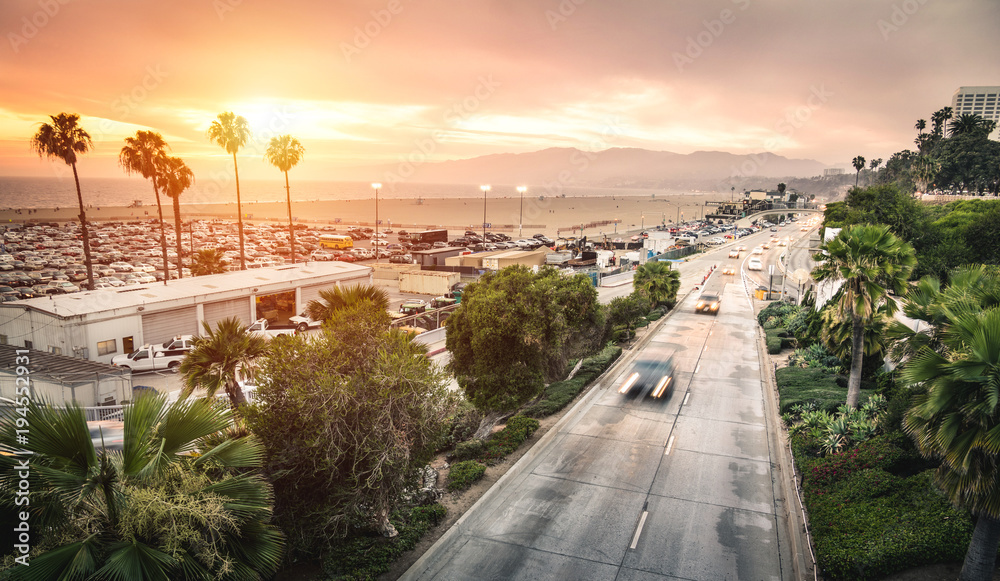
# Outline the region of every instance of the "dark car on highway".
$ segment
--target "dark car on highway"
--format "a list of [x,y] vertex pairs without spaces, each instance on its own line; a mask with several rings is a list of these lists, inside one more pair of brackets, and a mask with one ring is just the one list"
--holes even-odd
[[701,295],[698,300],[695,307],[695,312],[705,312],[713,314],[717,314],[718,312],[720,301],[720,297],[717,293],[707,292]]

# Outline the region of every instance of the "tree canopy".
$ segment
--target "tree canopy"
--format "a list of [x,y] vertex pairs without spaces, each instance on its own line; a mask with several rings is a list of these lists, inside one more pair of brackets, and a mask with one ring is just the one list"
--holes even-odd
[[427,349],[400,331],[388,329],[388,313],[366,301],[336,310],[318,334],[294,337],[274,345],[269,355],[261,363],[256,404],[243,408],[251,430],[260,437],[267,451],[267,472],[275,487],[276,519],[289,536],[290,551],[296,556],[321,557],[331,544],[358,526],[380,528],[384,534],[392,534],[387,518],[420,467],[429,461],[440,438],[445,420],[456,406],[457,396],[447,390],[442,374],[425,355]]
[[511,412],[540,393],[545,383],[560,377],[570,356],[575,353],[588,350],[600,339],[603,322],[596,291],[587,277],[582,275],[566,277],[553,268],[543,268],[536,274],[524,266],[514,266],[485,274],[463,292],[461,307],[448,319],[446,346],[452,355],[451,369],[470,402],[480,410],[488,414]]

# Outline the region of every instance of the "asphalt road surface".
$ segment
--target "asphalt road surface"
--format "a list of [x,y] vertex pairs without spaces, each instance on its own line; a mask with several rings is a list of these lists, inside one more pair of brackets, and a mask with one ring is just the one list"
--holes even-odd
[[[640,581],[667,580],[781,580],[793,578],[786,558],[780,495],[772,475],[774,456],[765,425],[765,403],[753,310],[741,278],[715,272],[706,284],[724,289],[719,315],[694,314],[697,291],[689,294],[672,315],[634,348],[401,578],[405,580],[526,580],[549,579]],[[677,370],[672,396],[664,401],[618,394],[618,387],[631,371],[631,362],[640,353],[660,357],[671,354]]]

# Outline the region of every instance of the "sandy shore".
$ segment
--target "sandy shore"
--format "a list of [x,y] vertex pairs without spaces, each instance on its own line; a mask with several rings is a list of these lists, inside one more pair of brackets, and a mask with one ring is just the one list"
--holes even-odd
[[[523,232],[526,237],[539,232],[549,235],[567,234],[583,225],[585,234],[613,233],[701,217],[714,206],[704,206],[704,201],[728,201],[728,197],[718,194],[684,194],[671,196],[641,197],[632,196],[547,198],[527,197],[522,202],[517,198],[486,199],[486,219],[492,231],[518,234],[519,213],[523,211]],[[384,227],[390,223],[394,229],[417,229],[443,227],[450,230],[481,229],[483,220],[483,198],[431,199],[380,199],[378,206],[379,218]],[[292,213],[297,223],[312,224],[373,225],[375,221],[375,200],[352,200],[348,201],[308,201],[292,203]],[[78,220],[78,210],[75,206],[35,210],[29,215],[26,210],[0,209],[0,219],[5,222]],[[88,221],[134,220],[155,217],[158,211],[154,205],[137,208],[119,207],[92,207],[87,210]],[[182,205],[181,214],[184,220],[218,218],[236,220],[236,201],[226,204],[204,204]],[[243,203],[243,211],[249,222],[286,222],[288,213],[286,203]],[[172,206],[164,205],[164,219],[173,222]]]

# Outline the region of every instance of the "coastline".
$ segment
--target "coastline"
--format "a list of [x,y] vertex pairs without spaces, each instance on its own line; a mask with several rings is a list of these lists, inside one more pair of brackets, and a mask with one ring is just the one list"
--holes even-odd
[[[540,232],[548,235],[572,232],[584,224],[583,234],[609,234],[702,217],[714,207],[703,205],[707,201],[729,201],[729,195],[715,194],[683,194],[642,197],[631,196],[579,197],[526,197],[522,200],[516,197],[486,198],[486,220],[491,231],[517,233],[519,221],[523,215],[523,234],[527,237]],[[454,231],[483,228],[483,198],[432,198],[410,199],[388,198],[378,200],[378,211],[382,226],[397,229],[447,228]],[[310,225],[348,225],[375,226],[375,201],[370,200],[292,201],[292,214],[296,223]],[[78,207],[42,208],[32,210],[0,209],[0,218],[4,223],[78,220]],[[95,205],[87,209],[88,222],[144,220],[157,217],[156,205],[132,207]],[[288,210],[285,202],[247,202],[243,204],[244,223],[288,223]],[[236,200],[227,203],[181,204],[181,220],[212,219],[237,220]],[[172,202],[168,199],[163,203],[163,216],[169,228],[174,222]]]

